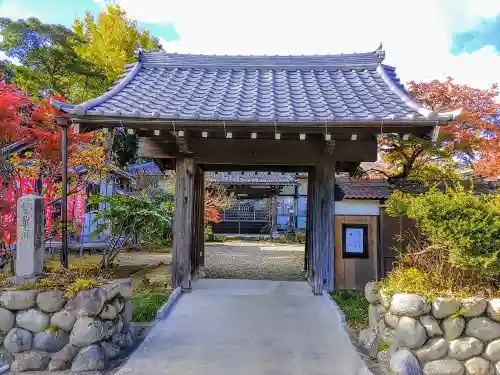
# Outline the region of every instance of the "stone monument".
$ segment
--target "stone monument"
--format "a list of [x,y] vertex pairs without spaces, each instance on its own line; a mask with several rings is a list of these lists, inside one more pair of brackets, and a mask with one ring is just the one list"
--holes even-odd
[[44,251],[43,240],[44,216],[44,203],[42,197],[35,195],[27,195],[18,199],[17,204],[17,229],[15,271],[15,276],[10,280],[16,283],[35,282],[41,277],[43,270]]

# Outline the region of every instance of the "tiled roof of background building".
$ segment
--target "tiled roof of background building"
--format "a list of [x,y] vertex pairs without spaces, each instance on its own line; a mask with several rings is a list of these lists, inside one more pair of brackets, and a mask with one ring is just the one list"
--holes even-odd
[[460,112],[438,114],[419,105],[410,98],[396,75],[394,68],[381,64],[385,54],[381,49],[373,52],[354,54],[302,56],[227,56],[176,54],[161,52],[139,52],[139,62],[127,65],[125,73],[110,91],[97,98],[75,106],[53,101],[53,105],[64,112],[78,116],[101,116],[180,120],[204,120],[278,122],[302,122],[307,123],[377,121],[449,121]]

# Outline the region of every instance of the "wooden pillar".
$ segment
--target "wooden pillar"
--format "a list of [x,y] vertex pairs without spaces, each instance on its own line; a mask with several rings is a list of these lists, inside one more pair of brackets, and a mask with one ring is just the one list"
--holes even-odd
[[334,199],[335,179],[335,167],[334,163],[323,163],[315,167],[314,179],[312,183],[313,187],[313,195],[311,204],[312,218],[312,229],[314,269],[313,290],[315,294],[320,294],[324,290],[331,291],[334,287],[333,279],[334,271],[334,211],[335,203]]
[[193,239],[191,247],[191,268],[192,278],[194,279],[198,278],[199,273],[199,269],[202,264],[204,256],[203,252],[204,250],[204,181],[203,170],[198,165],[194,165],[194,177],[193,218]]
[[193,238],[193,216],[194,164],[193,158],[187,157],[179,157],[176,161],[176,170],[175,209],[173,240],[172,263],[172,284],[174,288],[181,286],[183,290],[189,290],[191,287],[191,246]]
[[307,200],[306,205],[306,227],[305,254],[306,252],[305,261],[305,265],[307,273],[307,278],[312,287],[313,284],[314,274],[314,256],[313,245],[314,241],[313,236],[313,226],[312,202],[314,199],[314,186],[313,184],[315,176],[315,172],[314,169],[311,169],[308,174]]

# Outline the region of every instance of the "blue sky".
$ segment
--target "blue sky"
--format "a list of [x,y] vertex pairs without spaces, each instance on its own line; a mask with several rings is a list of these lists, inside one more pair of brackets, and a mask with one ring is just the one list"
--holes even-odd
[[[386,63],[396,66],[403,81],[414,80],[419,81],[452,76],[459,82],[483,88],[500,81],[500,0],[311,0],[305,1],[293,0],[112,0],[127,11],[130,17],[159,37],[165,50],[173,52],[214,54],[313,54],[363,52],[374,50],[382,41],[386,52]],[[13,18],[38,17],[44,22],[59,23],[70,26],[75,17],[82,17],[87,9],[96,15],[109,0],[0,0],[0,16]]]

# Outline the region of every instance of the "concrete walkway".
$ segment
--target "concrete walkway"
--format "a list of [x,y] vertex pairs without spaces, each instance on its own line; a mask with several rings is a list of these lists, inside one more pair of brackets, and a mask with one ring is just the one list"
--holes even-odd
[[369,373],[340,323],[340,318],[323,296],[313,296],[308,283],[296,282],[233,280],[211,280],[203,279],[196,282],[192,292],[182,295],[169,316],[154,327],[149,336],[116,375],[143,374],[204,375],[364,375]]

